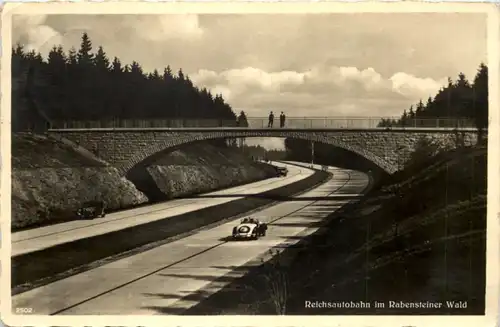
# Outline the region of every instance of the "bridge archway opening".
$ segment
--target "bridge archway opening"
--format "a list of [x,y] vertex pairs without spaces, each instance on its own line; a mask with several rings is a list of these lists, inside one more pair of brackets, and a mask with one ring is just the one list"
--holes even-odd
[[[389,164],[384,162],[384,158],[381,158],[367,149],[357,148],[332,139],[323,138],[307,134],[301,136],[290,136],[286,137],[266,136],[247,136],[243,137],[235,136],[230,137],[226,136],[208,137],[201,140],[194,139],[190,140],[186,140],[173,145],[169,144],[153,144],[134,156],[127,165],[121,167],[122,173],[130,179],[136,179],[137,170],[142,170],[146,167],[155,163],[167,154],[192,145],[214,140],[233,139],[280,138],[284,139],[289,138],[310,144],[313,142],[317,144],[315,152],[318,153],[318,143],[320,152],[324,149],[330,148],[334,154],[341,154],[341,158],[350,158],[343,163],[342,160],[325,160],[324,156],[319,162],[315,158],[315,163],[337,166],[345,168],[371,172],[378,176],[386,175],[390,173],[388,168]],[[336,159],[333,155],[330,159]]]
[[[289,154],[290,161],[299,161],[302,157],[302,161],[309,162],[313,152],[311,148],[314,147],[314,163],[316,164],[325,165],[371,173],[373,178],[378,179],[384,176],[388,176],[390,174],[374,162],[356,152],[344,148],[339,146],[324,142],[314,142],[314,146],[311,146],[313,142],[299,138],[295,138],[289,137],[293,139],[295,144],[290,146],[291,150]],[[299,150],[297,155],[294,150]]]

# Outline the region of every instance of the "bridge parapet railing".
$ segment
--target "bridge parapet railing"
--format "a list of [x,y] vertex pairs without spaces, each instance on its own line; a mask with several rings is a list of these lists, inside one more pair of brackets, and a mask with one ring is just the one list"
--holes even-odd
[[[402,122],[397,122],[396,117],[379,117],[375,118],[357,117],[290,117],[285,120],[284,128],[297,129],[315,129],[330,128],[334,129],[345,128],[364,128],[368,129],[373,128],[397,127],[410,128],[420,127],[433,128],[475,128],[474,120],[463,118],[416,118],[408,119]],[[272,126],[269,126],[269,121],[267,117],[247,117],[247,124],[240,125],[236,120],[200,119],[111,119],[80,121],[69,120],[67,121],[53,121],[50,128],[55,129],[74,129],[117,128],[212,128],[220,127],[245,128],[280,128],[280,123],[279,119],[275,119]]]

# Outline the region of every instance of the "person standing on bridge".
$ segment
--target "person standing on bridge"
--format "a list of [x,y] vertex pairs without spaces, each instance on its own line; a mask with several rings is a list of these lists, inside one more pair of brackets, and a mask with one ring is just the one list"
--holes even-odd
[[284,113],[282,112],[281,111],[280,118],[280,126],[282,129],[285,125],[285,121],[286,117]]
[[274,117],[274,115],[272,111],[271,111],[269,115],[269,118],[268,127],[273,127]]

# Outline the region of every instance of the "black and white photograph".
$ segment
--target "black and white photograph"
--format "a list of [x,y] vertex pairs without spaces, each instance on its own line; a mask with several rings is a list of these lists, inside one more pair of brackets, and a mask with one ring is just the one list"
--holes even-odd
[[[200,324],[213,324],[228,316],[227,326],[246,325],[254,318],[279,316],[289,326],[349,317],[400,322],[403,316],[443,319],[441,325],[459,321],[493,325],[498,309],[498,243],[487,241],[498,236],[498,171],[498,140],[498,100],[491,100],[498,90],[498,30],[490,31],[499,11],[493,4],[414,4],[407,7],[394,4],[348,5],[325,5],[250,4],[68,3],[5,4],[2,14],[2,171],[2,225],[2,320],[9,325],[36,326],[39,321],[47,325],[70,326],[75,316],[90,327],[94,316],[101,316],[106,325],[146,325],[139,317],[161,317],[197,318]],[[234,316],[252,316],[240,321]]]

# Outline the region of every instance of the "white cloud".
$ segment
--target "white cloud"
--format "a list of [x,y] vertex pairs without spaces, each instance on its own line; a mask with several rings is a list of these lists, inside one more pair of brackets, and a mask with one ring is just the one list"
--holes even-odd
[[51,48],[55,45],[61,44],[63,39],[61,35],[56,31],[50,27],[45,25],[40,25],[30,31],[29,36],[28,34],[29,42],[25,49],[29,50],[34,50],[42,52],[44,55]]
[[430,78],[419,78],[412,75],[400,72],[393,75],[390,79],[392,83],[393,90],[400,93],[404,95],[413,94],[417,92],[422,93],[434,93],[447,83],[447,77],[437,81]]
[[138,35],[147,40],[154,41],[162,41],[174,39],[198,39],[203,36],[203,29],[200,27],[199,22],[198,15],[194,14],[188,14],[184,15],[165,15],[151,16],[146,19],[137,19],[135,26]]
[[338,116],[342,115],[359,116],[391,116],[398,115],[412,104],[435,94],[446,82],[445,78],[436,81],[430,78],[423,78],[400,72],[388,78],[384,77],[373,68],[359,69],[355,67],[318,67],[303,72],[287,71],[267,72],[261,69],[250,67],[216,72],[204,69],[189,75],[196,84],[210,89],[217,93],[222,93],[236,110],[245,110],[249,116],[266,117],[269,110],[285,110],[289,116]]
[[41,52],[42,54],[46,54],[50,48],[51,48],[55,45],[62,43],[62,36],[52,27],[45,25],[45,21],[48,15],[25,15],[21,16],[16,16],[13,20],[13,30],[21,30],[25,33],[22,34],[26,41],[24,44],[25,48],[29,51],[33,50]]
[[273,91],[279,91],[280,87],[287,84],[298,85],[302,84],[304,81],[304,74],[290,71],[285,71],[269,73],[257,68],[251,67],[247,67],[242,69],[235,69],[224,71],[220,75],[227,83],[230,87],[239,89],[252,88],[258,88],[264,91],[272,92]]
[[[54,16],[48,15],[28,15],[16,16],[13,20],[14,42],[21,40],[27,49],[39,51],[45,56],[54,45],[62,44],[67,51],[71,47],[79,47],[82,33],[87,32],[95,46],[101,45],[106,49],[110,48],[108,42],[115,37],[128,38],[122,43],[124,51],[116,54],[120,57],[125,57],[128,52],[135,52],[139,50],[150,55],[158,51],[158,47],[144,51],[144,46],[131,46],[130,42],[140,42],[164,46],[166,42],[176,42],[180,40],[184,42],[196,42],[203,38],[204,32],[199,23],[199,17],[195,14],[189,14],[183,15],[173,14],[171,15],[160,15],[138,16],[133,15],[119,16],[110,15],[106,17],[102,16],[93,16],[89,17],[85,15],[68,15],[60,16],[61,20],[54,24]],[[67,27],[61,28],[61,24]],[[114,52],[112,46],[110,52]],[[132,60],[141,59],[136,57]],[[146,64],[143,60],[139,60]]]

